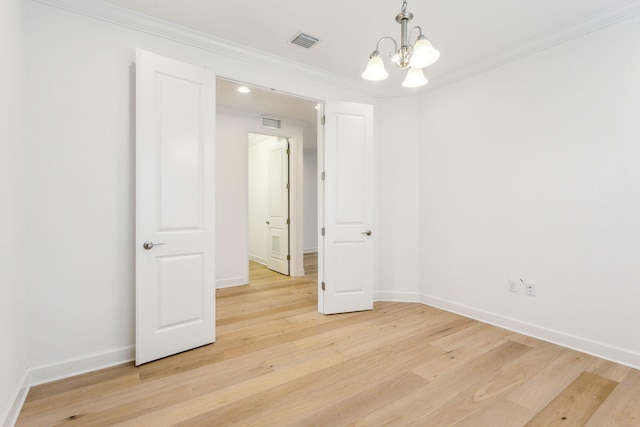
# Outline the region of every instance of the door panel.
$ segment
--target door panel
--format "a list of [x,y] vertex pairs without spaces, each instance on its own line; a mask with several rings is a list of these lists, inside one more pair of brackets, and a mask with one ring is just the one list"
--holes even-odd
[[215,156],[215,75],[209,71],[138,49],[136,69],[136,357],[137,365],[215,341]]
[[269,167],[269,240],[270,248],[267,267],[284,275],[289,275],[289,202],[289,166],[288,143],[285,138],[273,138],[270,144],[268,157]]
[[324,147],[324,223],[322,279],[325,288],[320,294],[323,300],[319,305],[319,309],[326,314],[373,309],[373,303],[373,145],[373,106],[363,104],[326,102],[325,106]]

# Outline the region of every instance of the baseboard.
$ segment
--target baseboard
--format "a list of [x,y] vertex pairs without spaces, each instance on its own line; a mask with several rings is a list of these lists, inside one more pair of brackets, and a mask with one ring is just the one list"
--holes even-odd
[[265,258],[250,254],[249,257],[248,255],[249,260],[256,262],[263,265],[267,265],[267,258]]
[[27,373],[27,385],[33,386],[57,380],[98,370],[133,361],[135,356],[135,351],[134,346],[129,346],[123,348],[72,360],[29,369]]
[[640,354],[587,339],[522,321],[443,299],[426,295],[420,293],[420,301],[424,304],[465,316],[506,329],[588,354],[640,370]]
[[216,281],[216,289],[218,289],[237,286],[244,285],[248,284],[248,279],[245,277],[236,277],[232,278],[224,279]]
[[307,248],[303,249],[303,253],[305,254],[316,253],[318,252],[318,248],[316,247],[314,248]]
[[17,421],[18,417],[23,406],[29,391],[30,387],[27,381],[27,374],[26,371],[23,377],[22,385],[18,391],[9,410],[3,423],[3,427],[13,427]]
[[422,302],[419,293],[415,292],[406,292],[384,291],[380,291],[378,292],[374,292],[374,302],[382,301],[395,302],[412,302],[410,303],[418,302]]

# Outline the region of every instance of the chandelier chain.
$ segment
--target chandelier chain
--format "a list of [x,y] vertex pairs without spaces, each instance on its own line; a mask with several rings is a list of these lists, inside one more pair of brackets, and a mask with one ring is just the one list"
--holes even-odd
[[404,0],[402,5],[402,9],[401,10],[403,13],[406,12],[407,8],[407,2],[408,1]]

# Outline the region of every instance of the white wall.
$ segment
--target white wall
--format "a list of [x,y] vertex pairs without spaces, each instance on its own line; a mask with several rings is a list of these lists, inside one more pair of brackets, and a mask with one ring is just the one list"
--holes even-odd
[[[222,76],[315,99],[328,99],[372,103],[371,98],[290,72],[197,48],[38,3],[27,2],[28,102],[28,136],[31,158],[18,166],[32,177],[33,216],[28,223],[30,235],[38,243],[29,246],[29,260],[32,274],[29,366],[32,382],[38,382],[132,358],[134,335],[134,92],[135,47],[212,69]],[[243,166],[229,162],[226,166],[239,175]],[[220,191],[220,195],[233,201],[234,195]],[[229,266],[225,264],[216,267],[222,275]],[[225,221],[225,216],[218,210],[218,221]],[[229,244],[240,241],[237,234]]]
[[218,288],[238,285],[248,283],[248,237],[247,222],[248,204],[247,187],[248,165],[248,135],[247,128],[253,123],[254,119],[237,115],[223,114],[219,112],[216,119],[216,261],[216,280]]
[[377,187],[375,240],[376,244],[375,300],[416,301],[418,297],[419,273],[419,214],[419,180],[420,160],[416,154],[419,149],[418,131],[419,127],[419,101],[416,97],[385,99],[380,101],[375,111],[377,140],[376,155],[376,186]]
[[[636,17],[423,96],[420,138],[420,289],[426,302],[431,303],[640,367],[640,341],[636,325],[640,325],[640,221],[640,119],[640,17]],[[521,286],[516,294],[507,291],[507,280],[520,278],[537,283],[537,297],[526,297]]]
[[12,406],[25,396],[19,394],[24,381],[28,366],[28,280],[25,262],[25,251],[30,241],[24,221],[28,192],[28,166],[23,162],[26,158],[26,139],[23,132],[25,113],[25,54],[24,31],[24,5],[22,0],[8,0],[0,3],[0,198],[2,205],[0,209],[0,222],[3,226],[0,248],[0,424],[9,424],[15,416],[19,405]]

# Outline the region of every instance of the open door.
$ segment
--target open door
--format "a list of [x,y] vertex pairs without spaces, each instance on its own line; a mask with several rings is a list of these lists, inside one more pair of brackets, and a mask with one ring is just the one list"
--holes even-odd
[[366,310],[373,309],[373,106],[365,104],[326,102],[324,113],[324,143],[322,159],[325,168],[320,167],[324,207],[319,216],[323,222],[321,237],[322,259],[319,296],[319,311],[326,314]]
[[269,254],[267,262],[267,268],[285,275],[289,275],[290,260],[289,245],[289,147],[287,138],[273,138],[269,141],[270,146],[268,151],[269,175],[269,217],[268,221],[269,235]]
[[210,71],[138,49],[136,68],[136,365],[164,357],[215,341],[215,75]]

